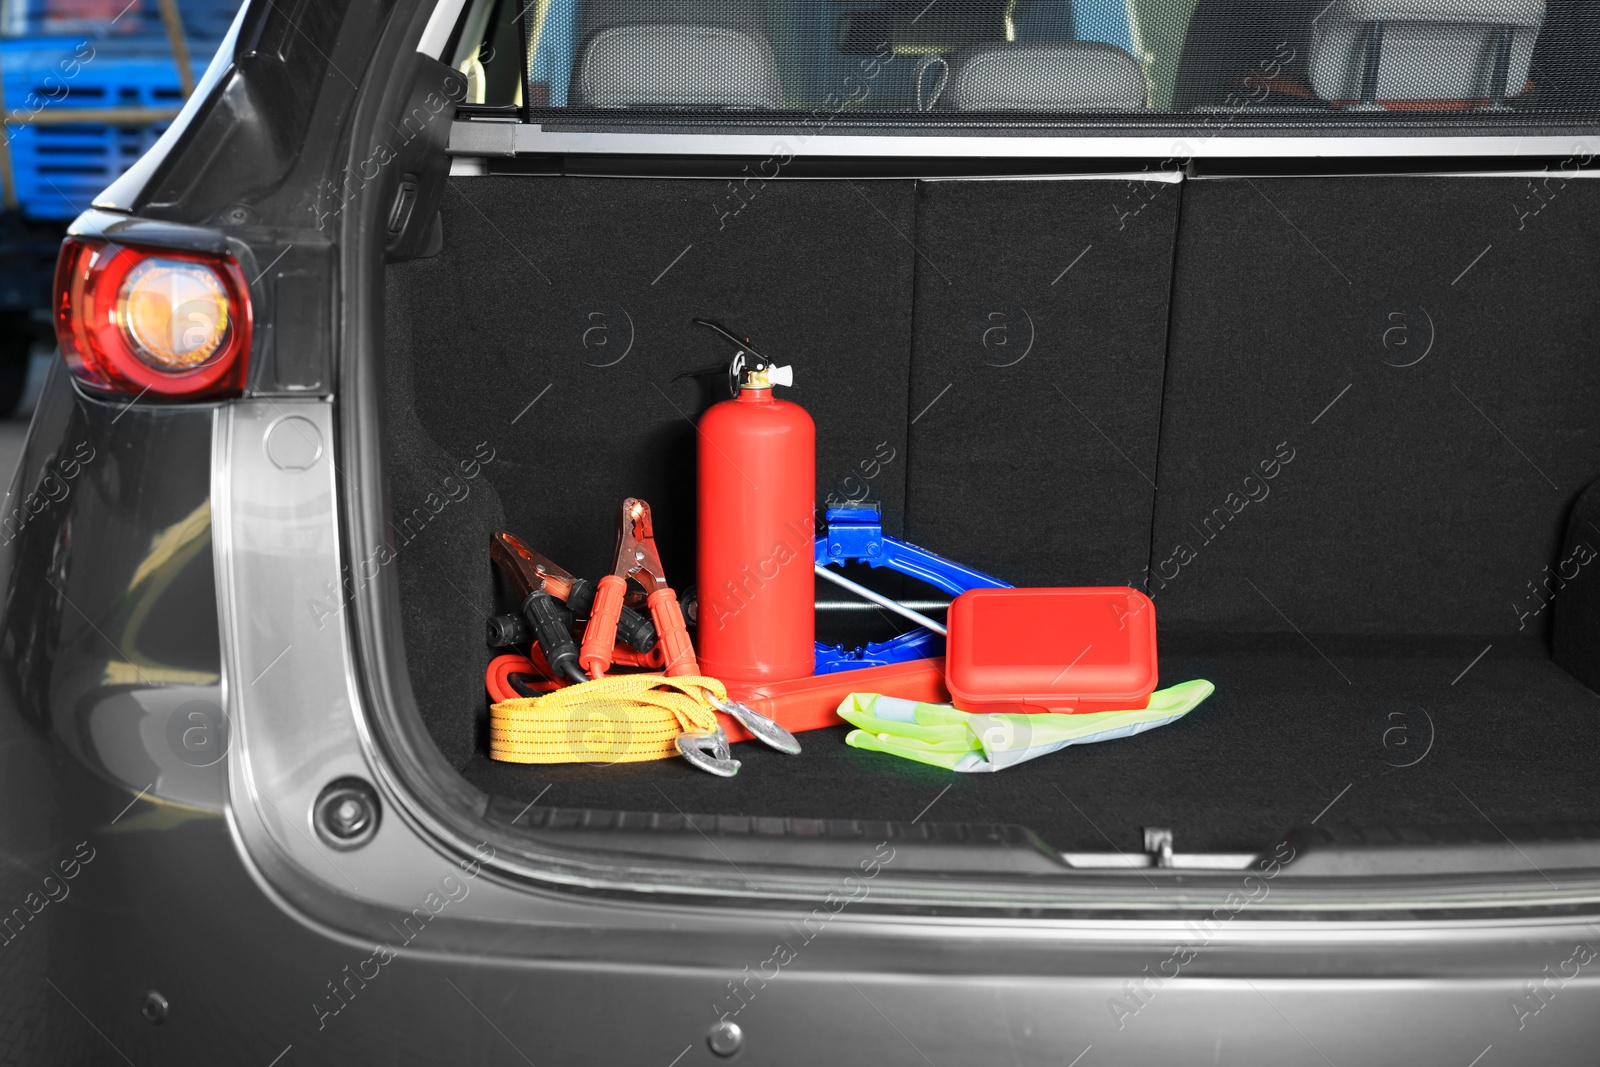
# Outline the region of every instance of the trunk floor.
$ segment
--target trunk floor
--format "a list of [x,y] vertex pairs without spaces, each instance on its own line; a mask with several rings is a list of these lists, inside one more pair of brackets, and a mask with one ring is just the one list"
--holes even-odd
[[1543,649],[1497,642],[1477,661],[1490,639],[1267,635],[1162,635],[1162,685],[1200,677],[1216,683],[1215,694],[1181,721],[1136,737],[1067,749],[998,773],[960,774],[846,746],[847,727],[801,733],[802,755],[788,758],[751,741],[733,747],[744,768],[733,779],[716,779],[676,759],[605,767],[513,765],[474,756],[462,773],[486,792],[519,799],[551,806],[719,814],[1022,824],[1062,851],[1140,850],[1143,826],[1171,827],[1178,851],[1252,851],[1271,846],[1290,827],[1303,824],[1390,825],[1600,819],[1593,754],[1600,749],[1600,698],[1551,662]]

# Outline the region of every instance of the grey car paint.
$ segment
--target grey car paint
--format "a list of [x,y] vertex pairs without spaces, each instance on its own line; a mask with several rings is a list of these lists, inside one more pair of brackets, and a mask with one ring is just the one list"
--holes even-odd
[[[812,899],[710,900],[598,890],[600,880],[553,873],[440,819],[403,788],[363,687],[344,596],[346,466],[336,402],[320,397],[261,396],[230,404],[179,408],[110,403],[79,394],[58,366],[48,384],[12,489],[0,552],[8,581],[0,640],[0,726],[6,830],[0,938],[8,1019],[0,1052],[5,1063],[711,1063],[733,1045],[740,1062],[1031,1063],[1567,1063],[1590,1049],[1599,997],[1589,888],[1542,908],[1411,911],[1314,921],[1283,910],[1271,872],[1218,874],[1179,909],[1153,918],[1012,910],[984,914],[881,907],[873,889],[894,870],[891,855],[864,846],[860,876]],[[346,853],[323,846],[310,824],[310,805],[325,783],[352,774],[374,783],[384,816],[371,845]],[[397,5],[385,37],[420,34],[421,4]]]

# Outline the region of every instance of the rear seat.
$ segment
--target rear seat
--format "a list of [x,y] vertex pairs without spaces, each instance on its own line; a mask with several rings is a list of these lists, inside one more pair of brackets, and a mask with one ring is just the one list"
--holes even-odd
[[[667,107],[682,108],[779,109],[786,107],[777,61],[763,31],[761,4],[700,1],[682,10],[650,0],[636,0],[620,11],[611,6],[585,5],[579,28],[581,39],[566,101],[572,106],[609,109]],[[936,66],[932,86],[922,93],[917,106],[926,110],[935,106],[960,111],[1021,111],[1142,110],[1149,106],[1149,85],[1143,66],[1124,49],[1100,41],[987,43],[929,57],[922,66]]]
[[1334,103],[1387,108],[1501,105],[1527,88],[1533,49],[1545,16],[1545,0],[1338,0],[1313,22],[1309,63],[1310,87],[1319,98]]
[[661,23],[605,26],[591,33],[582,45],[574,68],[568,100],[571,106],[597,108],[635,108],[782,109],[785,105],[775,58],[766,37],[750,29],[728,26]]
[[1143,110],[1149,106],[1149,87],[1143,66],[1131,54],[1116,46],[1094,41],[1064,41],[1026,44],[989,44],[959,50],[948,62],[948,86],[942,94],[931,92],[924,95],[924,107],[933,105],[933,98],[942,96],[941,105],[957,111],[1020,111]]
[[1201,0],[1190,23],[1173,99],[1178,109],[1216,110],[1314,108],[1453,110],[1502,105],[1528,90],[1534,49],[1545,19],[1545,0],[1302,0],[1264,7],[1253,0]]

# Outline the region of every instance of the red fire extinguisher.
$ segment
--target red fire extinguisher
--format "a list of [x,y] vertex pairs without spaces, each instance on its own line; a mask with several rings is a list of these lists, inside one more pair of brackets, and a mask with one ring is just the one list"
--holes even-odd
[[813,570],[815,523],[815,426],[802,406],[773,397],[773,387],[792,385],[792,368],[774,366],[732,333],[706,320],[696,320],[741,346],[729,371],[733,398],[713,405],[700,419],[698,467],[698,632],[699,662],[704,673],[730,683],[774,682],[813,674],[815,621]]

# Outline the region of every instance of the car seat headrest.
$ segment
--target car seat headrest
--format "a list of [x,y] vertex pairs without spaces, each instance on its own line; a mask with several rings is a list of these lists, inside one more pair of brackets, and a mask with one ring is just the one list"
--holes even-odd
[[1043,43],[982,45],[960,50],[951,59],[948,80],[941,104],[958,111],[1000,111],[1143,110],[1148,106],[1149,88],[1144,69],[1132,55],[1113,45],[1088,40]]
[[671,24],[637,24],[606,27],[593,33],[583,45],[573,72],[569,99],[572,106],[596,108],[635,108],[780,109],[785,106],[775,58],[768,42],[758,33],[731,27]]
[[1339,0],[1320,17],[1346,18],[1366,22],[1428,22],[1506,25],[1538,29],[1544,20],[1545,0]]
[[1470,107],[1488,100],[1498,105],[1527,86],[1534,45],[1545,16],[1545,0],[1337,0],[1314,20],[1309,60],[1310,86],[1317,98],[1341,104]]

